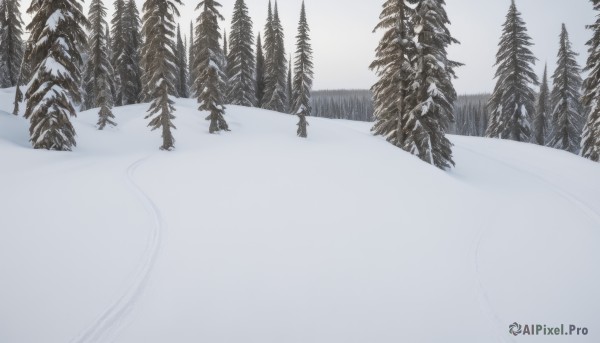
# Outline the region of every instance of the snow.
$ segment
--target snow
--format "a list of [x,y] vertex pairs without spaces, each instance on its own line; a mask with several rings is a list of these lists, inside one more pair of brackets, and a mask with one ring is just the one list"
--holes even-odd
[[[206,342],[239,343],[324,342],[331,343],[464,342],[520,342],[507,332],[513,322],[554,325],[573,324],[590,328],[589,336],[551,338],[553,342],[598,342],[600,315],[600,279],[597,272],[600,259],[600,165],[565,152],[522,143],[466,137],[451,137],[457,167],[449,173],[441,171],[369,134],[370,124],[310,118],[309,139],[296,138],[296,116],[228,105],[226,117],[232,132],[209,136],[206,114],[197,112],[195,100],[176,100],[176,151],[159,152],[160,133],[150,131],[144,118],[148,104],[114,108],[119,127],[96,131],[97,109],[83,112],[73,119],[79,146],[71,153],[32,150],[28,141],[28,122],[9,114],[15,89],[0,90],[0,276],[0,342],[23,343],[106,342],[125,343]],[[547,337],[523,337],[522,342],[548,342]]]

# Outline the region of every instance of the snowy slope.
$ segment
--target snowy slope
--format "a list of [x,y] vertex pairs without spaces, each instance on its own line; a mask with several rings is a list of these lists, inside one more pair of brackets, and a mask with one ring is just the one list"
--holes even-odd
[[450,172],[441,172],[369,134],[369,124],[311,118],[308,141],[295,137],[297,119],[283,114],[231,106],[226,115],[233,132],[209,136],[207,123],[192,100],[177,101],[176,152],[160,152],[160,133],[148,131],[144,117],[147,104],[114,109],[120,126],[103,132],[95,131],[96,111],[82,112],[75,121],[79,147],[72,153],[33,151],[28,142],[28,123],[1,111],[10,111],[14,89],[0,91],[0,343],[116,342],[121,343],[247,343],[548,342],[548,337],[514,337],[508,334],[508,324],[574,324],[589,328],[589,336],[551,338],[553,342],[598,342],[600,338],[600,278],[597,271],[600,251],[600,166],[570,154],[526,144],[453,136],[457,168]]

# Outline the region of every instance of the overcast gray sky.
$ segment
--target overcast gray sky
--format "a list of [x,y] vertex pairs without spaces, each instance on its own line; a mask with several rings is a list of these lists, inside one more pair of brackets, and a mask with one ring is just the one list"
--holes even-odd
[[[313,47],[315,55],[315,89],[369,88],[375,80],[375,76],[368,68],[373,58],[379,35],[371,33],[377,22],[383,0],[306,0],[307,14],[312,33]],[[458,70],[459,79],[454,83],[459,94],[491,91],[494,85],[493,74],[497,45],[510,0],[446,0],[448,13],[452,23],[451,32],[463,44],[450,48],[450,58],[467,64]],[[536,69],[540,75],[543,70],[543,64],[547,61],[551,73],[554,69],[561,23],[566,23],[575,50],[580,53],[579,60],[582,67],[587,57],[587,50],[584,44],[592,35],[584,26],[592,23],[595,19],[590,0],[517,0],[517,6],[522,14],[535,45],[532,50],[539,60]],[[287,53],[293,52],[301,0],[279,0],[280,15],[284,25]],[[246,0],[256,31],[263,30],[266,18],[268,0]],[[187,34],[190,21],[199,14],[193,10],[199,1],[183,0],[185,6],[180,9],[183,16],[179,19]],[[228,28],[235,0],[221,0],[222,12],[226,19],[221,25]],[[112,0],[105,0],[109,10],[112,16]],[[143,0],[137,0],[141,11]]]

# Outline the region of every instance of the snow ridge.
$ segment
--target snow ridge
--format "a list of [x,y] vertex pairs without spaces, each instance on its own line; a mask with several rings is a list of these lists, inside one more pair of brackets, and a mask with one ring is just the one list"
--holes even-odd
[[132,163],[127,169],[125,173],[126,178],[129,185],[132,190],[137,196],[151,216],[153,223],[149,236],[147,246],[135,273],[131,284],[120,298],[108,307],[105,311],[93,324],[71,341],[71,343],[95,343],[113,341],[118,335],[126,320],[132,313],[140,299],[148,283],[158,255],[162,241],[162,233],[166,226],[159,209],[153,201],[135,181],[134,176],[137,169],[148,160],[152,156],[148,156]]

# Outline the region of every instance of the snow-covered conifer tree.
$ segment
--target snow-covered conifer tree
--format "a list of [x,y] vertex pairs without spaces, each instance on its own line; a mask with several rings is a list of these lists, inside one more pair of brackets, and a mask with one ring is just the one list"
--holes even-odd
[[[447,48],[452,44],[459,43],[451,35],[447,27],[450,23],[446,13],[444,0],[421,0],[416,7],[415,28],[416,38],[418,43],[416,67],[410,88],[414,91],[414,105],[409,114],[407,125],[410,131],[416,131],[420,133],[411,137],[417,138],[414,143],[421,159],[442,169],[447,169],[454,165],[452,158],[452,144],[446,136],[449,124],[454,121],[453,108],[457,95],[453,85],[453,80],[455,76],[454,69],[462,64],[447,59]],[[424,129],[421,134],[420,127]]]
[[81,57],[78,47],[86,45],[86,38],[83,27],[90,25],[82,11],[82,3],[77,0],[32,0],[28,12],[32,17],[32,22],[26,27],[30,32],[30,40],[32,44],[26,58],[35,72],[30,83],[26,95],[26,108],[25,117],[30,120],[30,141],[35,149],[43,149],[69,151],[76,145],[75,136],[75,131],[70,121],[69,117],[77,115],[73,103],[81,100],[79,90]]
[[496,86],[489,103],[491,116],[486,135],[492,138],[512,139],[516,141],[529,142],[531,138],[531,116],[534,110],[535,93],[531,86],[538,85],[538,79],[532,67],[536,60],[529,47],[533,45],[527,31],[525,24],[513,0],[505,21],[497,55]]
[[310,31],[307,20],[304,1],[303,0],[296,39],[296,53],[294,65],[294,71],[292,99],[291,113],[298,113],[303,108],[306,116],[310,116],[312,111],[311,104],[311,92],[314,74],[313,69],[313,53],[309,35]]
[[257,37],[256,54],[256,71],[255,69],[256,77],[256,106],[260,108],[263,104],[263,100],[265,91],[265,58],[263,52],[262,42],[260,32]]
[[578,153],[580,148],[582,130],[584,122],[584,111],[580,101],[581,96],[580,92],[582,81],[580,74],[580,68],[576,60],[577,54],[573,51],[565,25],[563,23],[560,38],[560,45],[558,56],[557,68],[553,75],[553,88],[551,98],[553,107],[552,118],[552,130],[548,145],[555,148],[565,150],[574,153]]
[[179,25],[177,28],[177,37],[176,54],[177,62],[176,69],[177,67],[176,87],[178,96],[182,98],[189,98],[188,83],[188,79],[187,52],[181,35],[181,31]]
[[534,142],[539,145],[545,146],[547,142],[547,138],[549,137],[549,125],[551,114],[551,108],[550,93],[547,72],[547,65],[544,69],[543,79],[540,87],[535,114],[533,121],[533,134]]
[[228,98],[231,104],[251,107],[256,105],[256,82],[254,78],[255,69],[254,60],[254,43],[253,24],[251,19],[248,14],[248,9],[244,0],[236,0],[234,7],[234,12],[232,18],[231,31],[229,37],[229,44],[230,50],[228,56],[229,91]]
[[173,149],[175,142],[171,130],[175,128],[173,122],[175,109],[171,97],[177,93],[173,82],[175,78],[176,68],[175,46],[174,42],[175,30],[174,17],[179,15],[176,5],[182,5],[181,0],[145,0],[143,7],[143,21],[142,30],[143,42],[141,55],[144,74],[145,88],[151,102],[149,113],[146,118],[151,118],[149,125],[153,130],[162,129],[162,135],[163,143],[159,149],[167,151]]
[[266,68],[267,72],[265,94],[263,103],[263,107],[270,110],[281,112],[285,112],[287,99],[286,89],[287,67],[287,61],[284,43],[284,34],[282,25],[280,20],[277,1],[275,4],[271,24],[271,28],[266,30],[265,35],[265,45],[267,52],[266,61]]
[[415,97],[410,95],[415,92],[409,88],[414,75],[414,64],[416,60],[416,47],[414,43],[413,23],[414,19],[414,6],[408,2],[395,0],[388,0],[384,2],[379,24],[374,29],[384,31],[383,35],[376,51],[376,57],[370,68],[376,71],[379,79],[371,89],[373,96],[375,109],[374,113],[375,123],[372,129],[373,134],[385,137],[387,141],[396,146],[414,154],[419,154],[415,142],[420,141],[426,137],[424,126],[419,122],[420,118],[412,116],[411,127],[408,126],[409,113],[413,106]]
[[111,125],[115,126],[114,117],[111,110],[113,103],[111,87],[112,78],[114,74],[108,55],[108,38],[106,32],[108,25],[106,18],[106,9],[103,4],[103,0],[92,0],[89,11],[90,31],[90,37],[88,41],[88,48],[89,56],[85,70],[84,82],[85,82],[86,95],[85,108],[93,108],[100,107],[98,127],[101,131],[107,125]]
[[218,10],[221,4],[214,0],[202,0],[196,8],[202,11],[197,21],[196,32],[196,46],[195,71],[197,78],[195,83],[199,106],[199,110],[204,111],[208,111],[209,115],[206,119],[210,121],[209,132],[214,133],[221,131],[230,131],[224,117],[225,110],[224,103],[224,81],[226,76],[223,69],[223,53],[219,41],[221,37],[218,21],[224,19]]
[[309,125],[306,119],[307,114],[307,110],[302,104],[296,113],[299,119],[297,132],[298,137],[305,138],[307,138],[307,126]]
[[598,13],[596,22],[587,27],[594,32],[592,38],[587,42],[589,55],[585,69],[589,74],[583,84],[583,93],[582,102],[589,112],[589,115],[582,134],[581,151],[582,156],[596,162],[600,162],[600,0],[592,0],[594,8]]
[[21,18],[20,7],[20,0],[0,0],[0,88],[16,86],[19,81],[20,68],[22,63],[24,50],[23,35],[23,22]]

